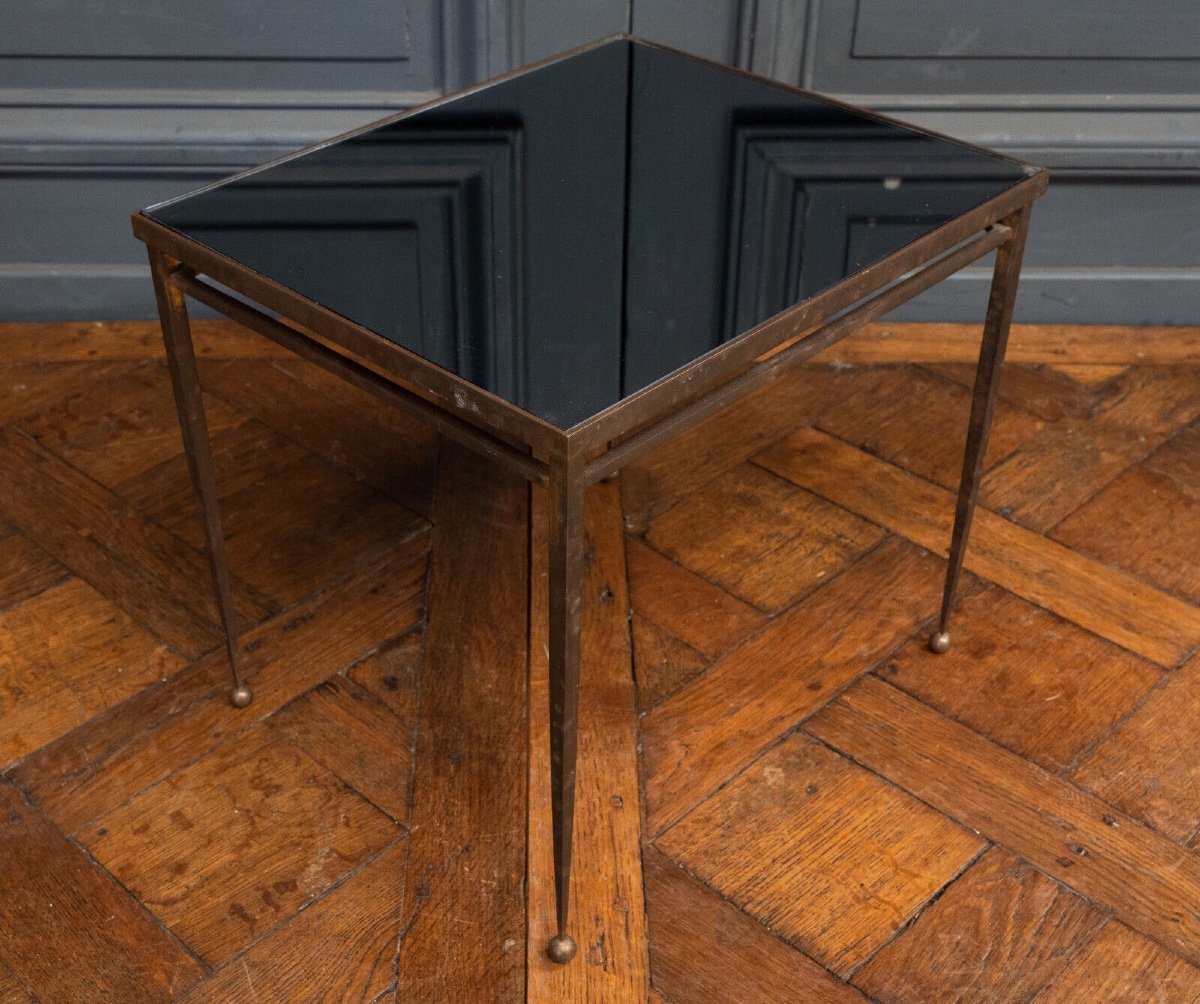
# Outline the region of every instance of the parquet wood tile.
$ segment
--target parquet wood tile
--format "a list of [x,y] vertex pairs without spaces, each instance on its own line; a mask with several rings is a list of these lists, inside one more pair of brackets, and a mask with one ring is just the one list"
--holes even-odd
[[1065,769],[1083,750],[1099,739],[1163,678],[1160,668],[990,584],[962,600],[956,619],[954,645],[944,656],[930,653],[924,637],[913,638],[878,670],[881,676],[939,711],[1055,772]]
[[646,895],[650,916],[652,970],[656,987],[676,1002],[728,1002],[732,1004],[761,1004],[766,1001],[820,1001],[829,1004],[862,1004],[866,999],[807,956],[785,943],[658,851],[649,847],[645,853]]
[[841,976],[851,972],[884,943],[986,846],[979,837],[803,734],[788,737],[655,841],[657,846],[772,931]]
[[[416,514],[344,472],[307,456],[220,499],[230,569],[281,608],[288,607],[316,591],[324,583],[344,576],[426,529],[426,522]],[[203,547],[203,528],[197,521],[183,518],[166,520],[172,530],[198,550]]]
[[674,560],[759,609],[772,612],[787,607],[880,541],[882,535],[878,528],[754,465],[744,463],[715,479],[653,521],[646,537],[650,544]]
[[1193,1004],[1200,999],[1200,970],[1118,923],[1109,921],[1093,940],[1087,951],[1051,985],[1033,998],[1034,1004],[1073,1004],[1084,1001],[1100,1004],[1124,1004],[1135,1001]]
[[278,711],[269,720],[275,730],[374,805],[402,824],[407,821],[409,806],[409,774],[412,764],[413,719],[402,720],[364,688],[341,676],[335,676]]
[[418,512],[428,515],[432,499],[437,443],[436,435],[422,423],[298,359],[264,362],[235,362],[201,367],[201,381],[208,390],[276,430],[315,455],[348,471]]
[[243,637],[244,669],[256,688],[254,704],[234,714],[228,703],[228,665],[223,651],[218,649],[157,686],[149,687],[27,758],[11,774],[22,789],[32,794],[59,826],[69,833],[117,805],[366,655],[391,638],[403,634],[422,616],[427,542],[423,538],[301,605],[264,623]]
[[69,574],[68,570],[22,535],[13,533],[0,539],[0,609],[20,603],[63,581]]
[[[957,489],[962,467],[962,456],[971,397],[968,388],[917,366],[865,368],[851,385],[850,392],[822,412],[817,424],[822,430],[946,488]],[[996,410],[985,460],[985,469],[1014,451],[1043,426],[1039,418],[1005,402]]]
[[[642,727],[643,763],[648,820],[652,834],[662,830],[746,766],[778,738],[872,666],[905,638],[936,609],[938,563],[904,543],[889,540],[813,595],[812,599],[777,619],[742,646],[733,649],[689,686],[645,715]],[[872,609],[871,619],[859,616],[863,608]]]
[[1055,529],[1054,537],[1074,550],[1130,572],[1196,603],[1200,603],[1200,560],[1180,560],[1179,548],[1200,535],[1200,491],[1189,491],[1164,474],[1149,470],[1139,465],[1128,470],[1085,505],[1077,510]]
[[60,832],[11,785],[0,780],[0,845],[3,849],[4,893],[0,898],[0,962],[41,1001],[80,1001],[105,999],[153,1002],[173,1000],[203,976],[207,969],[169,932],[164,930],[144,908]]
[[1187,841],[1200,825],[1200,731],[1195,724],[1200,711],[1200,657],[1195,657],[1174,673],[1106,738],[1087,754],[1071,774],[1077,783],[1178,841]]
[[[87,386],[47,409],[20,421],[18,426],[42,446],[99,483],[110,489],[183,452],[183,445],[167,367],[155,360],[136,366],[106,382],[103,396]],[[241,417],[210,394],[205,401],[206,419],[211,435],[237,424]]]
[[1200,916],[1193,908],[1200,895],[1200,856],[1138,823],[1135,819],[946,718],[871,676],[826,706],[808,722],[807,729],[824,742],[1021,857],[1081,895],[1112,911],[1122,921],[1186,959],[1200,962]]
[[998,848],[989,849],[909,928],[885,946],[851,977],[853,983],[879,1002],[917,1001],[935,1004],[964,1001],[1026,1001],[1076,964],[1106,920],[1103,912],[1021,860]]
[[0,325],[0,772],[0,1001],[571,1001],[668,1004],[788,1001],[1158,1002],[1200,1000],[1200,799],[1193,709],[1200,704],[1200,564],[1191,545],[1200,495],[1200,329],[1015,328],[950,653],[935,657],[924,646],[940,596],[978,327],[879,324],[645,457],[590,493],[573,919],[580,956],[562,969],[542,954],[551,926],[545,619],[539,615],[545,588],[543,497],[451,447],[416,422],[226,321],[195,323],[253,704],[235,711],[156,323]]
[[0,768],[8,766],[118,704],[135,693],[174,674],[185,662],[81,580],[71,579],[16,606],[0,612],[0,714]]
[[260,725],[234,738],[86,826],[79,834],[81,844],[156,916],[214,967],[318,897],[348,872],[403,836],[403,829],[275,731]]
[[315,1004],[326,1001],[375,1001],[394,985],[396,946],[404,888],[408,848],[406,841],[398,841],[353,872],[318,901],[290,918],[231,960],[182,999],[188,1004],[225,1004],[236,1001],[283,1004]]
[[[1163,666],[1174,666],[1200,644],[1200,610],[1116,568],[1089,559],[1050,539],[1027,530],[981,507],[976,514],[965,567],[999,585]],[[954,498],[946,491],[815,430],[805,430],[757,457],[764,466],[924,547],[944,554],[950,539]]]

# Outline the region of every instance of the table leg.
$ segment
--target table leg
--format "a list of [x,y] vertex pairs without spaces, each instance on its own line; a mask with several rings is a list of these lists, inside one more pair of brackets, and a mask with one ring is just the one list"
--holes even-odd
[[1031,206],[1026,205],[1001,222],[1012,230],[1012,236],[997,249],[993,276],[973,394],[963,466],[939,623],[929,642],[930,649],[939,654],[950,649],[949,620],[961,571],[976,502],[1002,363],[1008,338],[1029,222]]
[[251,702],[252,692],[241,674],[224,539],[221,526],[208,431],[204,412],[184,294],[169,279],[176,265],[171,258],[150,249],[150,263],[176,406],[194,490],[203,518],[209,561],[216,592],[220,616],[225,635],[232,677],[231,703],[240,709]]
[[585,555],[582,467],[569,461],[553,469],[548,484],[550,498],[549,611],[549,685],[554,874],[558,933],[549,942],[548,953],[553,962],[568,963],[576,954],[577,944],[567,932],[575,798],[582,585]]

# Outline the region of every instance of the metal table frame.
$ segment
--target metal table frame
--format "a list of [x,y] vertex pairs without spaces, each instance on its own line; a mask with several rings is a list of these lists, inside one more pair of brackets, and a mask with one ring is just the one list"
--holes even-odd
[[[199,502],[232,675],[231,703],[244,708],[253,697],[240,665],[213,465],[186,305],[188,295],[379,398],[429,421],[439,432],[511,468],[549,492],[549,631],[551,772],[557,931],[547,947],[552,960],[566,963],[577,949],[567,930],[575,795],[581,594],[585,555],[583,505],[586,488],[654,447],[687,430],[758,387],[992,251],[997,251],[976,377],[942,605],[930,647],[938,653],[949,649],[948,625],[972,520],[1033,202],[1046,190],[1049,172],[1026,164],[1026,177],[993,198],[811,298],[770,319],[565,432],[140,212],[132,215],[133,233],[147,245],[169,368],[192,481]],[[412,114],[408,110],[243,173],[242,177]],[[438,100],[435,105],[603,43],[595,42]],[[299,327],[248,305],[201,279],[204,274]],[[908,128],[965,146],[956,140],[900,123]]]

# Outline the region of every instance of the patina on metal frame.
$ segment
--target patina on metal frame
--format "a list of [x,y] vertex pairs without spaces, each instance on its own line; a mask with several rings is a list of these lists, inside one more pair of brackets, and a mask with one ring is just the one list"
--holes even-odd
[[[433,424],[441,433],[493,459],[548,490],[550,518],[549,550],[550,742],[557,931],[547,947],[551,959],[565,963],[577,953],[568,929],[575,790],[582,578],[585,558],[583,507],[586,488],[661,443],[685,431],[800,362],[992,251],[997,251],[976,378],[942,606],[930,647],[940,653],[950,648],[948,627],[976,500],[1033,201],[1047,189],[1048,171],[1024,164],[1027,175],[1000,194],[822,292],[772,318],[565,432],[140,212],[132,216],[134,234],[147,244],[177,408],[195,491],[203,514],[207,546],[232,671],[231,703],[243,708],[253,697],[240,666],[209,440],[197,376],[185,296],[189,295],[364,390]],[[242,177],[414,113],[412,109],[245,172]],[[440,99],[434,105],[607,42],[609,37]],[[201,280],[203,274],[280,316],[274,317]],[[968,144],[855,108],[856,112],[963,146]]]

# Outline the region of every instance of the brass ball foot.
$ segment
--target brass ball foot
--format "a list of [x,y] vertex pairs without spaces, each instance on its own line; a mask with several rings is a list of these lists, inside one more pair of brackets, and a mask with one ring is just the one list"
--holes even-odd
[[575,957],[577,950],[577,944],[571,936],[564,934],[559,934],[552,938],[548,944],[547,953],[552,961],[559,964],[565,964],[569,962]]
[[938,631],[933,634],[929,641],[929,649],[933,652],[939,654],[943,654],[950,650],[951,644],[951,638],[949,633],[945,631]]
[[230,694],[230,701],[233,706],[237,708],[244,708],[250,704],[252,700],[252,691],[248,685],[243,684],[234,688]]

